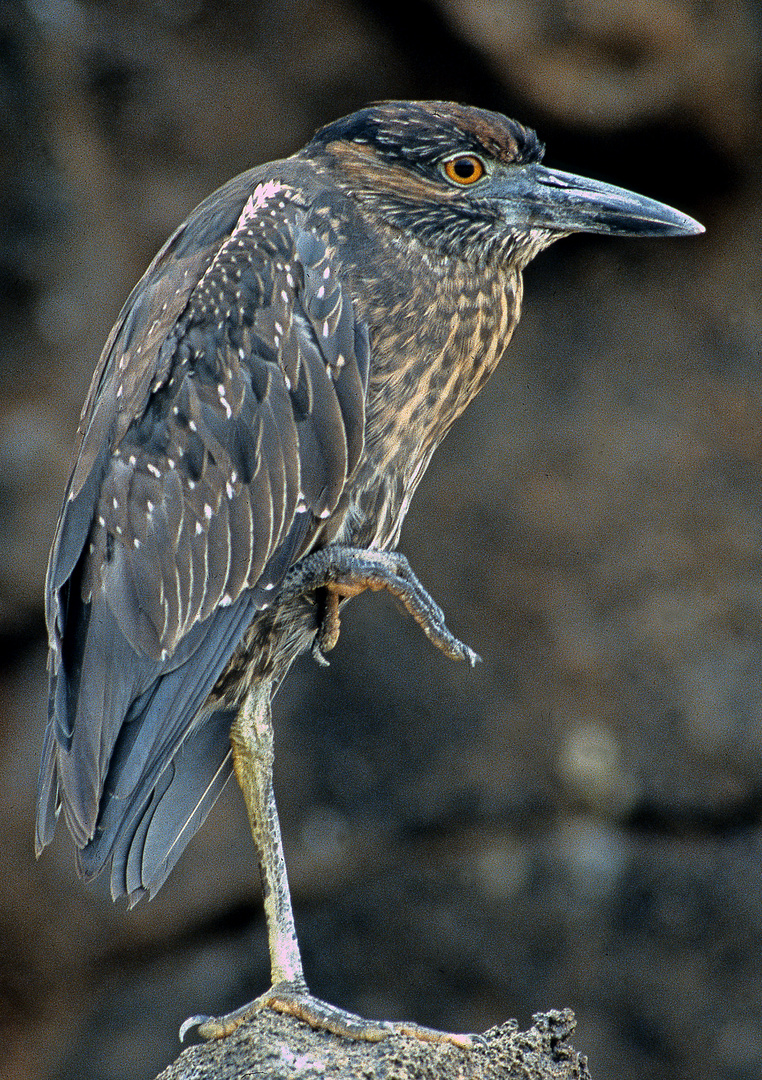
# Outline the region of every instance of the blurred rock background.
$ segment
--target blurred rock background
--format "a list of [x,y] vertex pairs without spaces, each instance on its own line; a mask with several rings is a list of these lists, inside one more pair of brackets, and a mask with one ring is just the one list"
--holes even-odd
[[304,662],[278,699],[277,784],[307,975],[314,992],[358,1011],[471,1031],[553,1006],[573,1006],[596,1080],[758,1080],[762,1070],[762,334],[759,9],[753,0],[374,0],[0,0],[0,874],[0,1074],[7,1080],[144,1080],[177,1055],[176,1029],[187,1014],[234,1007],[266,987],[267,954],[252,852],[238,793],[231,787],[157,899],[128,913],[75,879],[65,830],[37,864],[31,851],[35,776],[46,712],[43,575],[80,406],[100,349],[127,293],[167,234],[206,193],[239,170],[299,148],[318,125],[378,97],[447,97],[507,112],[540,129],[551,164],[608,179],[678,205],[707,224],[707,236],[687,241],[565,240],[527,272],[525,314],[509,358],[439,451],[409,514],[401,546],[460,634],[486,659],[475,672],[451,665],[382,597],[359,598],[347,611],[328,672]]

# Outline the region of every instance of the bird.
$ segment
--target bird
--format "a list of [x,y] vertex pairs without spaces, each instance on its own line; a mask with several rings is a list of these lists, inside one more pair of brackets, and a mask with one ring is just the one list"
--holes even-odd
[[225,184],[197,207],[164,245],[126,301],[96,367],[76,436],[73,465],[51,551],[46,584],[50,701],[37,794],[36,851],[50,843],[61,811],[76,846],[76,870],[85,881],[108,870],[112,896],[134,902],[158,891],[233,773],[241,787],[259,860],[271,959],[271,987],[253,1002],[224,1017],[191,1016],[182,1028],[206,1038],[222,1038],[263,1008],[273,1008],[348,1038],[379,1039],[394,1031],[470,1045],[470,1036],[435,1032],[412,1023],[367,1020],[311,996],[304,978],[272,785],[273,739],[270,702],[298,655],[311,652],[319,663],[336,644],[343,604],[365,590],[389,590],[445,654],[474,664],[478,656],[450,632],[443,613],[396,547],[409,504],[435,449],[504,356],[521,312],[524,267],[545,248],[575,231],[625,237],[696,235],[705,229],[689,215],[625,189],[542,165],[544,147],[533,130],[496,112],[441,101],[382,101],[326,124],[293,156],[255,167]]

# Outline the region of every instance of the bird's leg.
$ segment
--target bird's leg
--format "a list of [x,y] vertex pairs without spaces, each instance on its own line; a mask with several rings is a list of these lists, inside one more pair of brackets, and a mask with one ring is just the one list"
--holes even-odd
[[180,1039],[194,1026],[203,1039],[214,1039],[229,1035],[264,1007],[294,1016],[315,1028],[327,1030],[337,1035],[369,1041],[379,1041],[394,1033],[411,1035],[426,1041],[449,1042],[468,1049],[472,1044],[471,1036],[440,1032],[413,1023],[368,1020],[315,998],[309,992],[305,981],[295,927],[278,817],[272,785],[273,735],[270,706],[271,685],[265,682],[252,687],[231,729],[235,773],[244,795],[254,841],[258,850],[270,951],[272,984],[269,990],[238,1010],[218,1018],[195,1016],[185,1021],[180,1030]]
[[368,589],[376,591],[384,589],[390,592],[415,619],[432,642],[447,655],[454,659],[467,659],[473,666],[479,659],[478,655],[453,635],[446,625],[444,614],[411,569],[406,558],[397,551],[381,551],[338,545],[330,545],[306,556],[289,571],[279,597],[280,601],[321,589],[325,590],[325,607],[312,651],[318,660],[337,643],[339,632],[339,604],[341,599],[356,595]]
[[257,684],[247,695],[240,713],[232,725],[230,734],[236,778],[243,793],[255,845],[258,853],[269,942],[272,982],[273,986],[284,984],[307,991],[295,927],[278,816],[272,782],[274,743],[270,703],[272,688],[268,682]]

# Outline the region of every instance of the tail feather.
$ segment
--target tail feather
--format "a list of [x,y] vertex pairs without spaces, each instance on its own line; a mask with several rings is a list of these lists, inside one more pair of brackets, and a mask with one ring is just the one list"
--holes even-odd
[[216,711],[193,729],[159,777],[148,775],[130,798],[127,810],[123,800],[106,789],[98,830],[93,840],[77,853],[78,870],[83,878],[93,878],[111,861],[111,891],[114,899],[128,895],[131,906],[147,892],[154,895],[166,879],[188,843],[205,819],[232,773],[232,758],[229,736],[233,713]]

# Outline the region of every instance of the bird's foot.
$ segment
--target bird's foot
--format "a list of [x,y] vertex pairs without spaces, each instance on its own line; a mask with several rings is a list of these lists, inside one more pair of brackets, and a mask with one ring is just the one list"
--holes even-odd
[[292,1016],[319,1030],[325,1030],[339,1036],[363,1041],[378,1042],[394,1034],[406,1035],[428,1042],[449,1043],[468,1050],[475,1044],[472,1035],[443,1032],[410,1022],[369,1020],[323,1001],[311,995],[306,988],[289,983],[279,983],[250,1003],[222,1017],[193,1016],[185,1021],[180,1030],[180,1042],[193,1027],[204,1040],[220,1039],[231,1034],[265,1007]]
[[398,552],[379,551],[336,545],[330,545],[306,556],[289,571],[281,592],[281,600],[323,589],[326,596],[325,607],[313,648],[313,654],[319,662],[326,662],[323,654],[333,648],[339,637],[339,601],[367,590],[379,591],[385,589],[391,593],[418,623],[429,638],[440,650],[453,659],[465,659],[473,666],[480,658],[474,651],[454,636],[446,625],[444,614],[411,569],[406,558]]

